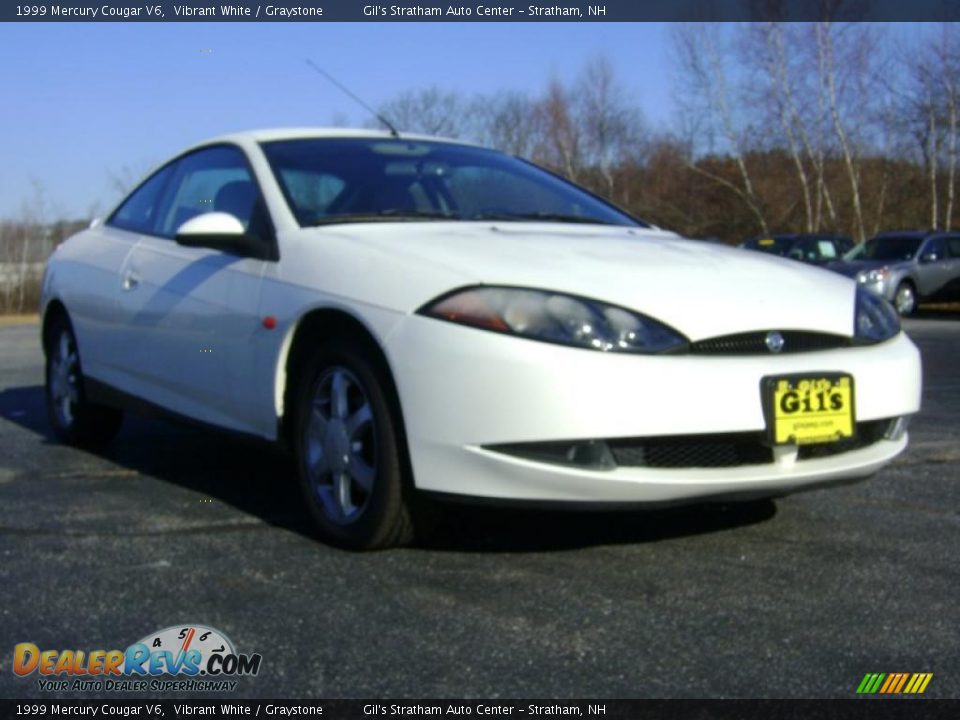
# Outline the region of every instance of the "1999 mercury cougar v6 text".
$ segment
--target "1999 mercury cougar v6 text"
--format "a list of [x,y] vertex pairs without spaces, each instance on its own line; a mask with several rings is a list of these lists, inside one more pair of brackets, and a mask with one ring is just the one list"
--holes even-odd
[[278,130],[229,135],[192,148],[157,169],[105,219],[61,244],[47,265],[41,306],[48,408],[57,435],[67,442],[98,446],[118,430],[122,407],[146,403],[176,415],[282,444],[294,454],[304,495],[324,538],[350,548],[388,547],[410,541],[423,495],[611,507],[696,499],[761,497],[870,476],[906,448],[906,421],[920,408],[920,361],[889,302],[836,274],[773,257],[689,241],[644,223],[574,185],[520,159],[479,147],[437,139],[366,131]]

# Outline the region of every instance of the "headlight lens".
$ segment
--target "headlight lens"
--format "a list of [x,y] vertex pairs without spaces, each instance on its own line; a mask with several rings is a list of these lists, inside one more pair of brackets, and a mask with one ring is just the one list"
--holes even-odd
[[898,334],[900,330],[900,323],[898,314],[891,304],[884,298],[863,288],[858,287],[856,293],[855,328],[855,337],[862,342],[869,343],[875,343],[884,341]]
[[421,314],[453,322],[536,340],[608,352],[639,353],[655,353],[679,350],[686,347],[689,342],[681,334],[664,324],[635,312],[593,300],[547,291],[517,288],[493,287],[474,287],[460,290],[429,303],[420,310]]
[[857,280],[862,283],[878,283],[884,281],[889,274],[889,270],[887,267],[883,267],[867,271],[861,271],[857,276]]

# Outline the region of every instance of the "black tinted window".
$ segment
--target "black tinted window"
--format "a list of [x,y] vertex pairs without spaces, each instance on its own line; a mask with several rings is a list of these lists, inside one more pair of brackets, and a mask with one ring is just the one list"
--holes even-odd
[[161,196],[172,174],[174,165],[168,165],[157,172],[132,192],[108,220],[108,224],[124,229],[136,232],[153,233],[158,215]]
[[849,259],[860,260],[882,260],[887,261],[908,260],[912,259],[919,249],[922,238],[916,237],[909,237],[888,236],[884,237],[878,237],[868,240],[853,251]]
[[571,184],[517,158],[486,149],[445,143],[380,139],[322,138],[263,143],[264,151],[290,207],[301,225],[397,218],[437,217],[454,220],[506,220],[553,219],[633,226],[639,224],[623,212]]

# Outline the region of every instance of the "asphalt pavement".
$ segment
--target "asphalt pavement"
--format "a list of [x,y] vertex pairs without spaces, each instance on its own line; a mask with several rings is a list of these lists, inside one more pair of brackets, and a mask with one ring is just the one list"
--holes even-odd
[[924,409],[911,426],[911,449],[893,465],[867,482],[768,501],[609,514],[445,508],[441,530],[423,546],[363,555],[332,549],[313,538],[285,458],[227,437],[159,420],[128,418],[115,445],[98,455],[58,445],[49,434],[43,408],[41,355],[36,324],[0,326],[0,698],[91,696],[83,693],[41,693],[36,674],[24,679],[12,673],[13,645],[30,641],[42,649],[121,649],[160,628],[201,622],[230,637],[238,651],[263,655],[260,675],[241,679],[233,697],[354,698],[478,697],[482,698],[783,697],[850,698],[867,672],[932,672],[926,697],[959,698],[960,682],[960,318],[933,314],[904,325],[924,353]]

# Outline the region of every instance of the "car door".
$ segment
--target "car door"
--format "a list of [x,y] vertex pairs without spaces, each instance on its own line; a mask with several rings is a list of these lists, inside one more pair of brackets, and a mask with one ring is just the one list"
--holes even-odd
[[193,152],[179,159],[165,191],[152,233],[144,234],[128,257],[121,273],[121,307],[127,328],[129,361],[136,378],[136,394],[176,413],[230,429],[250,431],[256,424],[251,414],[254,405],[247,380],[253,375],[253,355],[248,344],[259,327],[257,312],[265,260],[239,256],[204,247],[184,247],[175,241],[177,229],[187,220],[210,211],[228,212],[237,217],[249,232],[270,243],[272,231],[255,178],[240,147],[219,144]]
[[136,388],[130,373],[128,327],[120,309],[122,291],[120,277],[131,253],[145,233],[151,232],[159,211],[159,204],[173,171],[173,166],[168,164],[155,172],[130,193],[102,225],[86,231],[96,237],[96,252],[89,254],[89,264],[95,271],[86,273],[74,290],[76,297],[70,299],[69,306],[71,317],[82,351],[85,374],[120,390],[131,392]]
[[927,239],[921,248],[917,256],[917,288],[921,297],[927,299],[941,295],[950,278],[950,260],[947,254],[947,247],[946,236],[935,236]]
[[955,301],[960,299],[960,235],[950,235],[945,239],[947,263],[947,276],[945,284],[941,289],[940,293],[944,300]]

